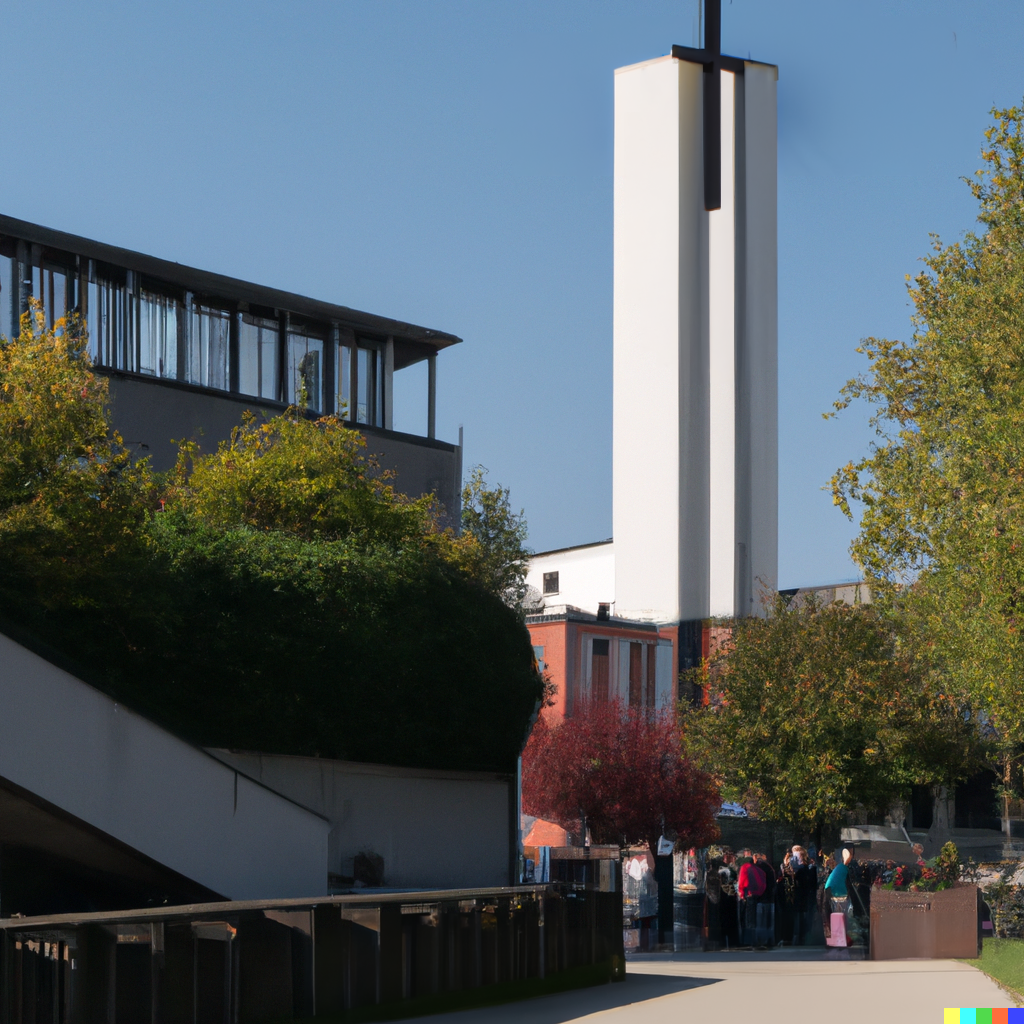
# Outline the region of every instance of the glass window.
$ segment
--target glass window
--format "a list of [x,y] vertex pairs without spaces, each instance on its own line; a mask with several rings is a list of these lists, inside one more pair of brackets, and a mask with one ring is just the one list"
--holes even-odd
[[609,698],[609,667],[610,659],[608,639],[595,639],[592,642],[591,675],[591,699],[596,702],[607,702]]
[[17,283],[14,278],[15,266],[13,259],[0,254],[0,335],[9,338],[18,335],[18,320],[20,312],[17,308]]
[[139,372],[169,378],[177,378],[178,332],[178,302],[174,298],[143,290],[139,294]]
[[657,659],[656,657],[657,649],[655,645],[648,645],[646,648],[646,698],[645,702],[646,706],[652,708],[655,706],[656,694],[656,669]]
[[192,306],[186,348],[185,378],[188,382],[218,389],[227,390],[229,386],[229,360],[230,314],[224,310],[197,303]]
[[278,400],[278,349],[279,325],[276,320],[258,317],[243,312],[240,319],[239,346],[239,388],[242,393],[272,400]]
[[355,420],[360,423],[368,423],[370,419],[370,351],[361,347],[357,349],[356,372],[357,380],[355,408]]
[[89,283],[87,323],[90,341],[89,350],[94,361],[99,365],[117,369],[134,369],[134,360],[128,346],[126,291],[122,284],[94,273]]
[[65,316],[67,311],[68,287],[66,272],[62,269],[47,269],[45,273],[46,279],[45,283],[46,291],[45,300],[48,326],[52,327],[55,322]]
[[353,347],[342,344],[339,348],[338,365],[338,392],[336,408],[338,416],[344,420],[351,420],[353,416],[352,373],[352,367]]
[[545,647],[542,645],[533,645],[534,659],[536,663],[538,671],[542,673],[546,671],[547,667],[544,659]]
[[628,690],[629,707],[643,706],[643,677],[642,673],[643,661],[643,644],[639,642],[630,642],[629,647]]
[[303,405],[314,411],[320,411],[322,407],[321,373],[323,360],[324,339],[303,328],[292,328],[288,335],[288,391],[287,400],[292,404]]
[[355,414],[352,418],[357,422],[377,426],[383,426],[383,391],[382,352],[371,343],[361,341],[357,350],[355,392]]
[[382,349],[376,349],[373,354],[374,368],[373,380],[374,386],[373,390],[374,394],[373,405],[374,411],[372,421],[374,425],[383,427],[384,423],[384,353]]
[[67,310],[68,287],[67,268],[44,262],[42,266],[32,267],[32,294],[43,306],[46,328],[51,330],[57,320],[64,316]]

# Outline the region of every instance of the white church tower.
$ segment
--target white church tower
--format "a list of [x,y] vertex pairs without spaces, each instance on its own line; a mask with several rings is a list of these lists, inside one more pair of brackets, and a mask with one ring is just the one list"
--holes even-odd
[[[705,657],[703,619],[758,614],[761,591],[777,587],[777,67],[720,54],[720,0],[705,0],[706,24],[703,49],[672,47],[672,54],[615,71],[614,264],[613,539],[535,555],[528,576],[541,620],[581,614],[623,629],[636,620],[659,624],[675,648],[671,677]],[[584,639],[573,654],[585,693],[589,641]]]
[[756,613],[761,585],[775,589],[777,577],[777,367],[776,66],[721,55],[719,3],[710,0],[703,50],[675,47],[670,55],[615,71],[614,210],[614,328],[613,489],[614,613],[618,616],[672,623]]

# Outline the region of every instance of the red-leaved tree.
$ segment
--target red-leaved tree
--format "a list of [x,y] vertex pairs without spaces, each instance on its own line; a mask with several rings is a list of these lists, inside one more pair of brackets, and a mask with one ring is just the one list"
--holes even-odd
[[523,754],[523,811],[553,821],[578,834],[583,818],[595,842],[615,844],[647,844],[653,853],[659,835],[675,835],[687,846],[704,846],[718,837],[715,815],[722,801],[713,780],[684,757],[677,719],[672,712],[653,713],[648,709],[628,709],[617,703],[601,702],[578,706],[570,718],[553,727],[538,719]]

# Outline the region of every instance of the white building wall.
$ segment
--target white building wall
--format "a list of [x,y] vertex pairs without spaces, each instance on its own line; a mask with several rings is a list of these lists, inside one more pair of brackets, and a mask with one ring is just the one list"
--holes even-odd
[[0,776],[171,869],[228,898],[237,900],[316,896],[327,892],[328,821],[239,773],[131,711],[8,638],[0,634]]
[[749,422],[743,425],[749,439],[749,564],[744,594],[739,598],[737,612],[744,613],[743,601],[748,601],[750,610],[758,613],[762,586],[773,592],[777,586],[778,540],[778,382],[777,183],[777,68],[750,62],[745,64],[743,125],[744,277],[744,348],[748,367]]
[[[596,614],[600,603],[610,603],[614,611],[615,591],[615,557],[612,542],[603,543],[539,554],[531,559],[526,581],[528,586],[535,588],[543,597],[548,607],[568,605]],[[559,589],[556,593],[544,594],[544,573],[559,572]]]
[[336,875],[352,876],[354,857],[360,853],[375,853],[384,859],[384,885],[400,888],[462,888],[504,886],[509,884],[515,778],[491,773],[433,771],[302,757],[237,753],[232,751],[210,750],[214,756],[331,821],[329,870]]
[[736,288],[736,236],[735,151],[736,75],[723,71],[721,85],[722,188],[720,209],[706,214],[708,222],[709,422],[709,612],[710,616],[730,616],[734,613],[735,591],[737,508],[736,471],[737,467]]
[[681,605],[680,573],[707,580],[706,422],[707,369],[702,340],[702,275],[703,227],[701,151],[701,68],[666,57],[615,71],[613,368],[613,516],[615,547],[616,615],[671,622],[691,611]]
[[776,67],[746,62],[743,75],[722,72],[722,207],[709,213],[703,207],[703,71],[700,65],[667,57],[617,70],[615,87],[613,520],[615,548],[615,613],[627,617],[669,622],[751,613],[760,582],[773,589],[777,574],[777,414]]

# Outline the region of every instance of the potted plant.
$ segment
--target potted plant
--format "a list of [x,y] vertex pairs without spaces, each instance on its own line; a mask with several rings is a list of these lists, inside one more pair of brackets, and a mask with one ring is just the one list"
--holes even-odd
[[980,954],[978,917],[979,895],[977,886],[961,880],[963,871],[955,844],[948,841],[933,861],[922,867],[915,865],[900,865],[880,876],[872,887],[870,903],[870,958],[877,959],[975,958]]

